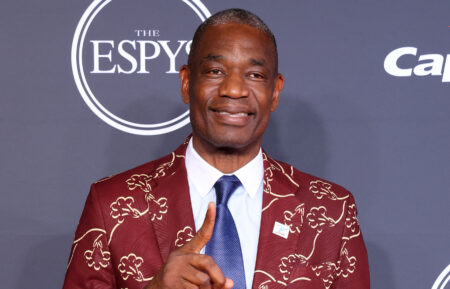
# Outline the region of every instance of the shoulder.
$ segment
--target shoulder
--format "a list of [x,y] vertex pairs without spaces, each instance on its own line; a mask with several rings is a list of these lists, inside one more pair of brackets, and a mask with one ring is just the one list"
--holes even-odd
[[321,205],[332,206],[337,204],[337,201],[349,200],[352,204],[354,201],[353,195],[344,187],[331,181],[313,175],[299,170],[287,163],[267,157],[269,163],[283,174],[285,179],[290,179],[298,188],[296,193],[297,197],[309,202],[313,203],[316,205]]
[[122,196],[126,196],[132,193],[133,195],[138,194],[147,193],[151,191],[156,179],[164,176],[169,173],[175,162],[181,158],[184,160],[184,155],[176,155],[176,151],[172,153],[160,158],[143,164],[136,167],[120,173],[107,177],[101,179],[92,184],[90,193],[102,203],[105,202],[109,202]]
[[148,175],[152,173],[161,165],[168,162],[172,159],[172,154],[169,154],[158,159],[142,164],[138,166],[122,172],[100,179],[94,183],[97,187],[106,186],[112,186],[116,185],[121,182],[128,179],[133,176],[140,175]]

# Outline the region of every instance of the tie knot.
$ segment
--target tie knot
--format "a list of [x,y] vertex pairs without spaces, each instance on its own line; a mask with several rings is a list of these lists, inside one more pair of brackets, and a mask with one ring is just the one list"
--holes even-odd
[[241,183],[239,179],[234,175],[224,175],[215,183],[214,187],[216,191],[217,202],[217,206],[222,204],[227,205],[229,199],[234,191],[239,187]]

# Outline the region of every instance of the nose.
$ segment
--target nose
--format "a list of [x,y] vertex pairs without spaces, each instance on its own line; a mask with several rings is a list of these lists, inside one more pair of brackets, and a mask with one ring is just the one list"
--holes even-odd
[[244,76],[243,76],[238,73],[231,73],[227,75],[226,75],[223,80],[221,84],[219,94],[220,92],[220,96],[232,98],[243,98],[248,97],[249,91],[245,81]]

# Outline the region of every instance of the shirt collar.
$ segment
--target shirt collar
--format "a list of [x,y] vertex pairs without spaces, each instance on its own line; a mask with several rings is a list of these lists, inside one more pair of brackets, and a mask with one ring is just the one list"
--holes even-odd
[[[218,179],[225,174],[208,163],[196,152],[193,146],[193,140],[191,137],[186,152],[185,161],[189,182],[193,184],[202,197],[206,196],[211,190]],[[255,196],[263,180],[264,169],[263,164],[262,151],[260,149],[257,155],[249,162],[241,168],[230,174],[230,175],[234,174],[241,182],[245,190],[252,199]]]

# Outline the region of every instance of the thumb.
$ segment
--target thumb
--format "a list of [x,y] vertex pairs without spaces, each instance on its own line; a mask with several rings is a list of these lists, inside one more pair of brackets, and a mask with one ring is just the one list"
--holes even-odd
[[211,201],[208,205],[208,207],[204,222],[202,226],[191,240],[182,247],[184,251],[195,253],[200,253],[201,249],[208,243],[212,236],[214,228],[216,212],[216,205]]
[[234,285],[234,281],[233,283],[232,279],[228,278],[226,278],[224,286],[224,289],[231,289]]

